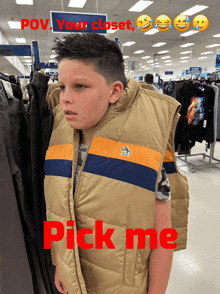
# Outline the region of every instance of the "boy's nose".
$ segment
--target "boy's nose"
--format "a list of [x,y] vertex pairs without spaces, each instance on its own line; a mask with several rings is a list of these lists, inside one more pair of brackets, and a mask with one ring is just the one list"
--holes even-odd
[[67,104],[71,103],[72,99],[71,98],[71,94],[69,92],[65,92],[62,96],[61,94],[60,101],[61,99],[63,103]]

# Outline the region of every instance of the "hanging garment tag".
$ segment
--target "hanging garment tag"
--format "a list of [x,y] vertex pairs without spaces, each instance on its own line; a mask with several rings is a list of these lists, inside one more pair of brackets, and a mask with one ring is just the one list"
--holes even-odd
[[206,128],[207,124],[207,120],[204,120],[203,123],[203,128]]
[[7,94],[8,98],[13,98],[14,97],[11,85],[11,83],[3,80],[1,80],[3,84],[5,90]]

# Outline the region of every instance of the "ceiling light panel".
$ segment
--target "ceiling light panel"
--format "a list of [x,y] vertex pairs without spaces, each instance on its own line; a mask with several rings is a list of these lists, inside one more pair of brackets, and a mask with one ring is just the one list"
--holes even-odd
[[129,41],[129,42],[124,43],[123,46],[130,46],[136,43],[136,42]]
[[207,59],[209,57],[200,57],[197,59]]
[[186,57],[182,57],[179,59],[187,59],[191,57],[187,56]]
[[114,30],[112,29],[108,29],[110,30],[106,30],[108,31],[106,32],[111,34],[116,32],[117,30],[118,32],[118,29]]
[[130,8],[129,11],[137,12],[141,12],[149,6],[155,2],[153,1],[138,1],[135,5]]
[[145,52],[145,50],[137,50],[139,51],[135,51],[134,54],[139,54]]
[[149,56],[146,56],[142,57],[142,59],[147,59],[151,57]]
[[159,30],[154,28],[144,33],[144,35],[153,35],[159,32]]
[[167,64],[169,63],[165,64],[168,65],[174,65],[171,63]]
[[171,60],[168,60],[164,61],[164,63],[171,63],[173,61]]
[[21,31],[21,22],[13,21],[8,21],[8,24],[11,29],[20,29]]
[[208,8],[208,6],[200,5],[196,5],[187,10],[179,14],[187,15],[185,16],[190,16],[195,14],[203,10]]
[[182,47],[188,47],[196,44],[194,43],[186,43],[186,44],[179,46]]
[[204,55],[215,53],[212,51],[209,51],[205,52],[199,54]]
[[180,61],[180,63],[184,63],[189,61],[187,60],[182,60],[184,61]]
[[163,51],[158,52],[158,54],[164,54],[170,52],[167,50]]
[[215,47],[220,46],[220,44],[212,44],[214,45],[209,45],[205,47],[207,48],[211,48]]
[[161,57],[161,59],[168,59],[172,57],[170,56],[163,56],[165,57]]
[[24,38],[15,38],[16,42],[19,43],[26,43],[26,39]]
[[70,0],[68,7],[83,8],[87,0]]
[[194,34],[199,33],[199,31],[191,30],[187,32],[180,35],[181,36],[189,36]]
[[155,60],[151,60],[147,61],[147,63],[153,63],[154,61]]
[[123,56],[123,59],[129,58],[129,56]]
[[213,37],[220,37],[220,34],[215,34],[217,35],[213,35]]
[[166,44],[165,42],[161,42],[157,43],[151,46],[154,47],[160,47]]
[[33,5],[33,0],[16,0],[16,4],[23,5]]
[[183,52],[179,53],[181,54],[185,54],[192,53],[192,51],[185,51]]

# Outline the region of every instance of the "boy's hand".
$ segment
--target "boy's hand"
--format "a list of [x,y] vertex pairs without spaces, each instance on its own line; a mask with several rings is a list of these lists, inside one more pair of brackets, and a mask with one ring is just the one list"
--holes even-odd
[[57,257],[55,253],[56,264],[55,277],[55,279],[54,280],[56,288],[57,288],[59,292],[66,294],[68,294],[68,292],[64,284],[61,279],[59,271]]

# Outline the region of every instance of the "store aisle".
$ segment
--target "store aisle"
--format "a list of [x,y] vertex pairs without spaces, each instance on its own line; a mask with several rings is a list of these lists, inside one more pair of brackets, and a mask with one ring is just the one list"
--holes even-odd
[[[198,169],[195,173],[191,173],[189,169],[184,162],[177,160],[178,167],[182,174],[186,175],[188,179],[190,191],[189,219],[188,234],[188,242],[187,249],[174,253],[173,265],[169,282],[166,294],[206,294],[204,293],[219,294],[220,292],[220,243],[220,163],[214,167]],[[196,145],[192,150],[192,154],[200,153],[204,153],[205,148],[205,144],[196,143]],[[189,161],[195,164],[204,164],[203,160],[201,155],[190,158]],[[220,142],[216,142],[214,157],[220,160]],[[205,154],[209,155],[209,151]],[[204,161],[208,162],[208,158]]]

